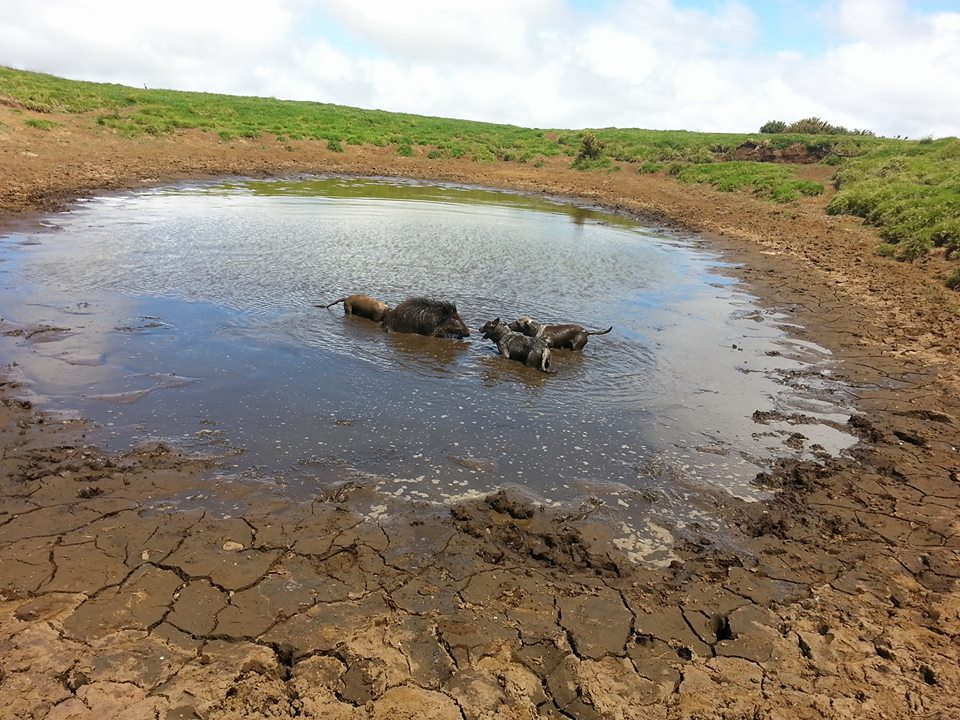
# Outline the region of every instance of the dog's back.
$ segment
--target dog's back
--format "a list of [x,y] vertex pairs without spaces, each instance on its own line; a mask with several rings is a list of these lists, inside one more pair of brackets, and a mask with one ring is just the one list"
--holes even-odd
[[528,336],[514,330],[498,318],[484,324],[481,328],[482,336],[495,342],[501,355],[510,359],[522,362],[527,366],[537,368],[544,372],[549,372],[551,355],[547,342],[541,338]]
[[536,367],[545,372],[549,371],[551,353],[547,343],[544,339],[537,337],[531,337],[512,330],[507,330],[496,343],[503,354],[514,360],[522,362],[531,367]]

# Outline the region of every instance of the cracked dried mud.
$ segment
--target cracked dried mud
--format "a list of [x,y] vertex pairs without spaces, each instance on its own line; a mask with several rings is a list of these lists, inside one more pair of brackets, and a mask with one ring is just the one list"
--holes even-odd
[[[90,191],[191,177],[329,171],[456,180],[575,196],[670,220],[709,234],[729,256],[745,262],[740,276],[767,303],[795,314],[803,336],[833,350],[847,388],[858,445],[839,458],[783,462],[757,481],[777,492],[767,503],[724,502],[734,541],[721,547],[693,531],[679,541],[669,567],[638,566],[592,526],[591,512],[558,516],[509,491],[442,510],[398,501],[377,519],[363,514],[372,489],[360,479],[306,503],[291,501],[265,487],[217,481],[210,464],[159,444],[110,455],[84,443],[84,424],[33,409],[8,366],[0,388],[0,718],[534,718],[955,718],[960,704],[960,440],[956,300],[930,301],[933,270],[885,263],[864,251],[876,238],[857,222],[823,216],[823,198],[800,201],[789,212],[746,196],[677,185],[663,177],[576,173],[549,161],[544,168],[393,157],[382,149],[352,148],[340,156],[309,144],[224,143],[196,134],[138,141],[91,135],[66,115],[54,132],[4,135],[0,148],[0,219],[12,224]],[[228,500],[243,511],[228,517],[211,509],[171,510],[162,501],[190,492]],[[1,326],[26,342],[34,329]]]

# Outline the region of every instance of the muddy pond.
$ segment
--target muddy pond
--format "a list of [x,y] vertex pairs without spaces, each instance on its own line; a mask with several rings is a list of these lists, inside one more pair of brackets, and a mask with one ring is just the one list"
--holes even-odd
[[[307,496],[332,478],[363,472],[380,478],[384,493],[439,503],[513,483],[546,503],[598,501],[625,511],[653,505],[663,527],[710,521],[711,509],[724,496],[761,497],[753,478],[776,457],[836,453],[855,442],[842,428],[848,416],[844,392],[834,383],[829,352],[793,337],[789,314],[760,306],[726,261],[699,238],[575,203],[483,189],[392,180],[316,177],[277,181],[246,180],[184,185],[91,199],[29,231],[9,233],[0,241],[0,350],[44,409],[83,415],[94,423],[88,439],[115,450],[157,439],[221,458],[221,470],[243,478],[282,479],[290,493]],[[394,304],[407,296],[424,294],[454,301],[473,335],[462,341],[386,333],[370,321],[313,306],[359,291]],[[546,322],[573,322],[612,333],[591,338],[583,352],[555,351],[552,375],[501,358],[476,329],[490,318],[512,319],[525,314]]]

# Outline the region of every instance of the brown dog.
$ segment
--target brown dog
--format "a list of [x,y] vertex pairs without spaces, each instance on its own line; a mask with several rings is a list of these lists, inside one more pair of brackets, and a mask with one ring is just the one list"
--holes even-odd
[[346,316],[352,314],[370,319],[376,322],[381,322],[389,315],[391,311],[387,304],[381,301],[362,294],[354,294],[337,300],[327,305],[316,305],[316,307],[329,308],[341,302],[344,304],[344,312]]
[[590,335],[600,335],[612,332],[613,326],[603,331],[589,331],[577,324],[562,324],[548,325],[539,323],[528,316],[523,316],[509,324],[509,329],[531,337],[543,338],[549,347],[580,351],[585,346]]

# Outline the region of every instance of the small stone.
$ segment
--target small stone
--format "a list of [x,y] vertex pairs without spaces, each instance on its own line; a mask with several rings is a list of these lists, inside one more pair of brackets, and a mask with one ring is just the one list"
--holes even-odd
[[233,541],[227,541],[222,546],[224,550],[233,552],[234,551],[240,551],[244,549],[244,546],[240,543]]

